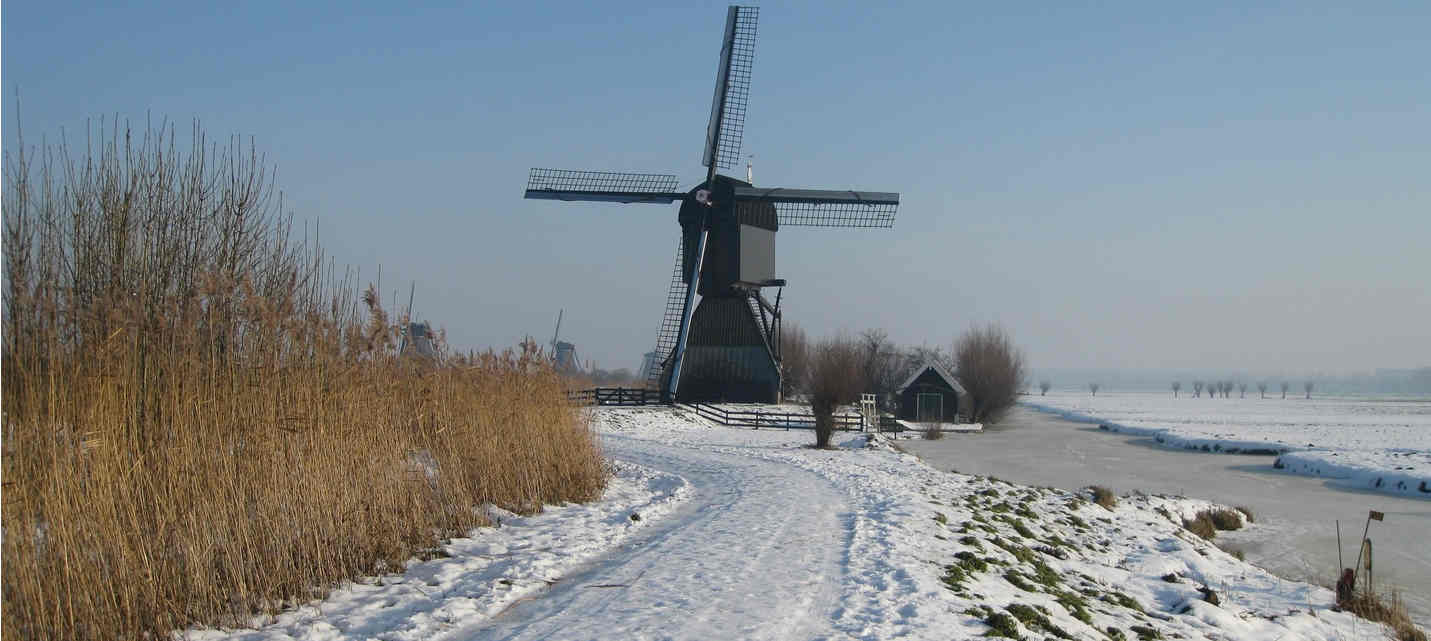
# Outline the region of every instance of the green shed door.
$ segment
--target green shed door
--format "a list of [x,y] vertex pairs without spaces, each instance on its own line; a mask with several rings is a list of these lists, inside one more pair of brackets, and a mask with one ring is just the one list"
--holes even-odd
[[942,395],[935,393],[919,393],[917,396],[917,422],[938,422],[942,420]]

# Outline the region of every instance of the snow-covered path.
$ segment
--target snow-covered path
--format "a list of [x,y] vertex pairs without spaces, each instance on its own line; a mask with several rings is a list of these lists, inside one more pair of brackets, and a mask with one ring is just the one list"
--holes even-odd
[[619,549],[558,582],[547,594],[521,604],[481,626],[453,631],[439,638],[545,639],[562,638],[806,639],[827,636],[843,580],[839,561],[847,538],[845,499],[830,483],[807,471],[791,471],[786,464],[733,454],[674,447],[622,436],[607,436],[602,444],[609,457],[681,476],[693,487],[690,500],[657,525],[626,541]]
[[192,629],[182,635],[190,640],[313,641],[380,639],[387,641],[499,639],[846,639],[865,641],[982,637],[993,631],[1012,637],[1087,639],[1180,638],[1188,640],[1323,641],[1382,638],[1379,629],[1328,609],[1333,596],[1327,589],[1282,580],[1237,559],[1180,527],[1180,521],[1213,506],[1205,501],[1156,496],[1127,497],[1108,510],[1067,491],[1019,486],[989,478],[944,473],[892,448],[887,439],[860,434],[837,434],[838,449],[811,450],[809,431],[728,429],[675,408],[601,408],[593,416],[614,474],[603,498],[590,504],[550,506],[540,514],[522,517],[496,511],[500,524],[445,543],[442,558],[410,561],[403,571],[340,586],[323,599],[250,622],[251,629]]

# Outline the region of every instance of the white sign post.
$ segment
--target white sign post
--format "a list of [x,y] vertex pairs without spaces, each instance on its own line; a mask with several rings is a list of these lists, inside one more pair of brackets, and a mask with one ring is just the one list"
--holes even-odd
[[863,428],[867,431],[871,430],[878,431],[879,427],[879,419],[877,407],[875,399],[875,394],[867,394],[862,394],[860,405],[863,424]]

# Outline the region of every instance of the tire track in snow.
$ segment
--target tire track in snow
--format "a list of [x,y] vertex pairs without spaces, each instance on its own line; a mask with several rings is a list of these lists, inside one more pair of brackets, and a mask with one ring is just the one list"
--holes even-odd
[[694,488],[692,498],[661,523],[558,582],[549,591],[475,627],[448,631],[444,639],[529,639],[566,638],[687,639],[733,638],[752,639],[820,638],[834,635],[831,625],[844,580],[842,557],[849,538],[847,495],[817,475],[781,462],[693,447],[678,447],[610,434],[602,439],[607,456],[681,476]]

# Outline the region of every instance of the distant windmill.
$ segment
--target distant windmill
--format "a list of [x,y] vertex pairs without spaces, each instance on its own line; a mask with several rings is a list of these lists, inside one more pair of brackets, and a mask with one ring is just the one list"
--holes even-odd
[[576,201],[667,204],[680,201],[678,220],[682,230],[665,311],[655,350],[662,360],[659,367],[649,367],[648,387],[659,388],[664,401],[722,400],[773,403],[780,389],[779,342],[781,319],[778,294],[774,305],[761,295],[761,288],[785,286],[774,274],[775,235],[780,226],[891,228],[899,203],[898,193],[762,188],[715,172],[738,167],[753,60],[758,8],[733,6],[728,11],[703,155],[707,179],[687,192],[678,192],[675,175],[659,174],[531,169],[525,198]]
[[415,291],[415,280],[410,289],[410,298],[407,313],[404,317],[406,325],[403,329],[399,350],[399,354],[405,356],[414,356],[435,361],[437,356],[433,333],[430,324],[426,322],[416,322],[412,320],[413,298]]
[[559,311],[556,327],[553,337],[550,343],[550,351],[554,367],[559,371],[565,373],[576,373],[581,371],[580,362],[576,352],[576,346],[572,343],[559,340],[559,333],[565,309]]

